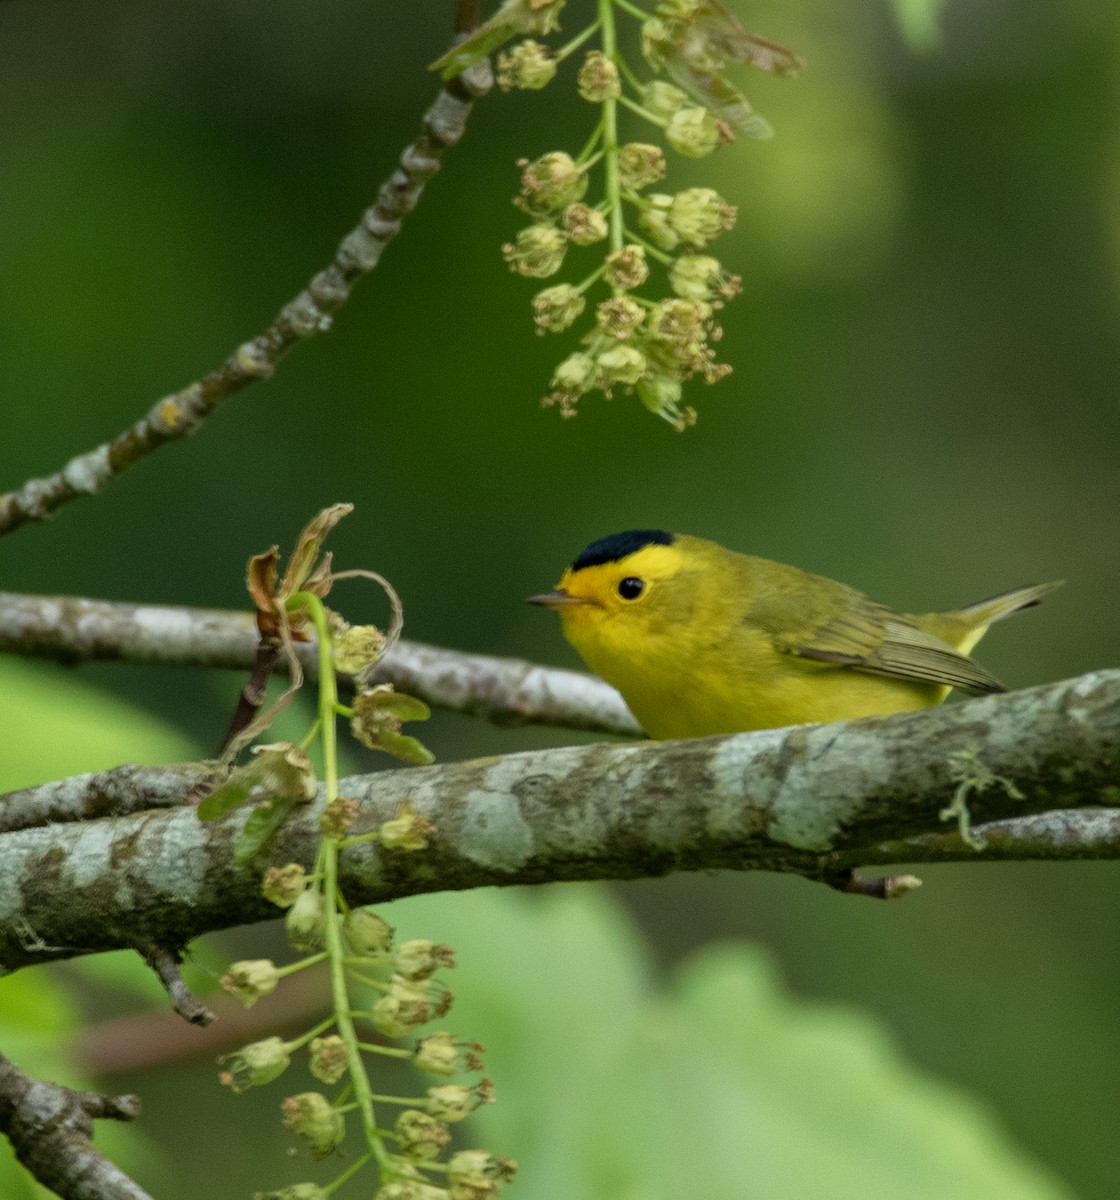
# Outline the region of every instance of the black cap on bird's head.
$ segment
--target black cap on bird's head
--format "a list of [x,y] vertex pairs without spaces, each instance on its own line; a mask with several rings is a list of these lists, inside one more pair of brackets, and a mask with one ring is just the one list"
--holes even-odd
[[649,529],[645,530],[631,530],[607,536],[588,545],[573,562],[570,569],[574,572],[590,567],[619,561],[651,544],[672,545],[675,540],[675,534],[662,530]]

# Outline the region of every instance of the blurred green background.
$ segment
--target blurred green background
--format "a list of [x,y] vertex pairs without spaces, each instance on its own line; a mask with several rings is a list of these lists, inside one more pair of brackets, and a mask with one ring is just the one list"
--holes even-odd
[[[679,436],[629,398],[587,399],[577,420],[563,421],[536,403],[572,340],[533,337],[529,282],[509,276],[498,249],[518,229],[516,158],[582,146],[591,122],[566,73],[542,93],[487,98],[399,238],[326,335],[296,349],[272,380],[231,401],[193,438],[138,466],[103,493],[0,541],[0,588],[240,607],[246,557],[293,535],[321,505],[347,499],[358,508],[331,539],[338,564],[379,569],[400,589],[411,637],[456,647],[577,665],[549,616],[524,607],[590,539],[631,526],[676,528],[842,579],[903,610],[955,606],[1021,583],[1065,576],[1070,585],[1039,610],[995,631],[980,656],[1011,687],[1116,664],[1120,486],[1120,12],[1112,0],[970,0],[945,6],[942,47],[922,56],[905,46],[888,5],[844,0],[735,4],[747,26],[803,52],[811,66],[798,81],[737,77],[779,136],[766,144],[742,143],[699,164],[673,159],[669,187],[711,183],[740,208],[740,223],[716,248],[745,291],[725,312],[728,381],[691,390],[700,424]],[[321,3],[11,0],[0,11],[0,490],[113,436],[162,395],[201,375],[261,328],[325,261],[414,135],[437,86],[423,68],[445,48],[452,5]],[[928,867],[923,890],[896,907],[842,897],[799,880],[748,874],[666,878],[617,889],[645,932],[654,965],[666,969],[712,938],[761,941],[796,997],[854,1005],[885,1025],[908,1062],[972,1094],[1021,1151],[1086,1200],[1120,1195],[1119,876],[1114,864]],[[146,1138],[187,1156],[197,1139],[256,1129],[276,1157],[275,1100],[235,1102],[213,1084],[212,1054],[127,1083],[151,1094]],[[104,665],[70,676],[143,706],[207,752],[219,741],[239,679]],[[500,730],[437,713],[424,738],[443,759],[571,741],[565,733]],[[239,1161],[236,1192],[216,1156],[161,1179],[160,1200],[239,1194],[276,1176]],[[348,616],[385,616],[357,590],[338,594]],[[564,29],[580,28],[581,6],[573,0]]]

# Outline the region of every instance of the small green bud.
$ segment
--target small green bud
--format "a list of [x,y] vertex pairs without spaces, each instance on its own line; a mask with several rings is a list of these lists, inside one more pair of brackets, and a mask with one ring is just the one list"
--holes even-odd
[[619,98],[622,91],[618,69],[614,62],[607,58],[600,51],[589,51],[578,74],[577,87],[580,96],[589,102],[598,103]]
[[424,1112],[413,1109],[405,1109],[394,1124],[394,1131],[400,1152],[410,1158],[419,1161],[430,1161],[438,1158],[451,1139],[451,1131],[447,1124]]
[[398,1178],[381,1186],[375,1195],[374,1200],[449,1200],[449,1192],[445,1189],[429,1184],[418,1178],[414,1180],[410,1179]]
[[624,344],[599,353],[596,360],[598,370],[605,384],[633,385],[641,378],[646,368],[646,358],[640,351],[631,346]]
[[413,1054],[413,1064],[426,1074],[447,1077],[453,1076],[463,1070],[483,1070],[483,1062],[479,1056],[483,1048],[477,1043],[457,1043],[451,1033],[437,1032],[420,1040]]
[[309,1069],[316,1078],[328,1085],[336,1084],[347,1072],[348,1063],[346,1043],[337,1034],[314,1038],[311,1043]]
[[596,374],[596,363],[592,357],[582,352],[578,352],[570,355],[558,365],[553,375],[551,383],[554,388],[580,396],[591,387]]
[[542,216],[561,209],[582,198],[588,187],[587,173],[566,153],[559,150],[545,154],[534,161],[520,160],[518,165],[522,168],[521,195],[518,201],[519,207],[533,215]]
[[459,1084],[444,1084],[428,1089],[428,1101],[426,1107],[427,1113],[440,1120],[453,1123],[463,1120],[481,1104],[493,1102],[493,1086],[490,1080],[485,1079],[472,1088]]
[[399,1038],[407,1035],[417,1026],[427,1023],[434,1016],[426,984],[409,981],[395,974],[390,981],[389,990],[376,1001],[371,1010],[370,1018],[375,1027],[387,1037]]
[[557,64],[554,56],[548,48],[533,40],[527,39],[502,52],[498,56],[497,82],[502,91],[508,91],[512,89],[538,90],[546,86],[557,73]]
[[666,173],[666,164],[663,151],[656,145],[640,143],[627,143],[619,150],[619,167],[623,186],[635,190],[639,190],[664,178]]
[[306,886],[306,872],[300,864],[291,863],[281,867],[270,867],[266,871],[261,892],[267,900],[280,907],[289,908],[303,893]]
[[314,799],[319,785],[308,755],[293,743],[279,742],[271,744],[254,746],[251,752],[258,757],[249,769],[259,782],[260,789],[268,796],[280,796],[306,803]]
[[653,80],[642,89],[642,106],[655,116],[667,122],[680,110],[693,104],[690,98],[682,89],[662,80]]
[[561,219],[564,232],[571,243],[580,246],[591,245],[608,237],[609,229],[607,221],[602,213],[581,202],[576,202],[564,209]]
[[632,290],[638,288],[648,279],[649,271],[646,261],[644,248],[637,245],[627,245],[621,249],[613,252],[606,257],[605,279],[613,287],[625,290]]
[[288,911],[285,921],[285,930],[290,945],[297,951],[304,953],[313,953],[321,949],[324,943],[324,908],[322,894],[317,886],[312,885],[307,887]]
[[710,301],[723,294],[725,279],[729,281],[732,277],[726,276],[719,261],[711,256],[686,254],[677,258],[670,269],[669,276],[671,286],[675,294],[684,299]]
[[596,315],[598,328],[609,336],[622,340],[628,338],[640,326],[645,314],[643,308],[636,302],[627,296],[620,296],[601,303],[597,306]]
[[427,979],[438,969],[444,967],[451,968],[455,966],[452,948],[443,944],[436,944],[426,939],[412,939],[401,944],[395,953],[394,964],[396,972],[409,982],[416,983]]
[[291,1064],[286,1044],[280,1037],[271,1037],[247,1045],[232,1054],[223,1057],[218,1061],[227,1067],[219,1076],[221,1083],[238,1094],[252,1086],[261,1086],[277,1078]]
[[705,108],[700,106],[691,106],[680,110],[673,115],[665,131],[665,138],[673,148],[687,157],[700,158],[712,152],[725,138],[717,119]]
[[379,826],[379,835],[382,845],[387,849],[408,852],[416,852],[427,848],[429,837],[435,833],[437,828],[435,824],[413,809],[407,798],[401,805],[395,817]]
[[242,1001],[245,1007],[250,1007],[261,997],[271,994],[277,986],[280,978],[279,971],[271,960],[246,960],[233,963],[220,981],[222,988]]
[[384,652],[386,638],[374,625],[359,625],[349,627],[332,640],[331,651],[335,667],[338,671],[352,675],[368,668],[378,661]]
[[345,1134],[345,1124],[343,1114],[337,1111],[321,1093],[309,1092],[287,1098],[282,1105],[282,1124],[307,1142],[313,1158],[318,1161],[333,1153],[340,1146]]
[[641,208],[638,219],[640,228],[659,248],[668,251],[673,251],[680,245],[681,238],[668,219],[673,200],[673,196],[662,194],[652,194],[647,198],[650,206]]
[[562,232],[554,224],[543,222],[525,228],[518,233],[514,243],[508,243],[501,248],[507,265],[516,273],[531,278],[544,278],[556,273],[561,267],[567,247],[567,242]]
[[641,42],[642,54],[656,69],[660,69],[673,49],[673,43],[665,23],[657,18],[650,18],[641,25]]
[[359,802],[353,798],[337,797],[323,808],[319,820],[320,830],[324,837],[340,839],[346,835],[356,820],[360,810]]
[[496,1156],[483,1149],[470,1149],[457,1152],[448,1163],[448,1183],[452,1200],[484,1200],[498,1194],[502,1183],[510,1180],[516,1170],[516,1162]]
[[671,225],[684,241],[695,246],[703,246],[721,232],[732,228],[737,218],[737,209],[724,201],[716,191],[710,188],[696,187],[683,190],[674,196],[668,215]]
[[568,284],[562,284],[547,288],[537,293],[533,300],[534,320],[538,334],[549,332],[560,332],[571,326],[582,313],[586,305],[586,300],[578,288]]
[[394,934],[394,928],[376,913],[367,908],[357,908],[351,910],[346,916],[343,923],[343,932],[351,948],[359,955],[377,955],[386,953],[391,946]]
[[681,419],[680,401],[682,394],[682,386],[679,382],[663,377],[658,377],[651,379],[642,379],[635,388],[643,405],[653,413],[675,424]]

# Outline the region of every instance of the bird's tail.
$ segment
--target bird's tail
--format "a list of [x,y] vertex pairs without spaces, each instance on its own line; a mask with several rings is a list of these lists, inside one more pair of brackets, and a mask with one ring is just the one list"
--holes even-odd
[[946,631],[940,635],[953,644],[962,654],[968,654],[992,624],[1022,610],[1039,604],[1045,596],[1063,585],[1065,581],[1059,580],[1015,589],[975,603],[951,613],[937,614],[937,618],[945,623]]

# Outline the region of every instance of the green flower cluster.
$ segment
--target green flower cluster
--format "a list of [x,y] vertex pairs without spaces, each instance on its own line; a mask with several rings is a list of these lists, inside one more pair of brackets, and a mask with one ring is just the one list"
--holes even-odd
[[[521,163],[521,191],[514,203],[532,219],[502,251],[512,272],[538,280],[560,273],[571,249],[603,244],[601,261],[579,283],[557,283],[540,290],[533,299],[533,318],[538,334],[564,332],[586,315],[594,317],[577,350],[558,364],[545,403],[572,417],[582,396],[595,390],[610,398],[616,389],[635,394],[647,408],[682,430],[696,420],[693,408],[682,404],[683,385],[696,376],[712,384],[731,371],[717,360],[715,346],[723,334],[716,314],[740,289],[740,280],[706,250],[718,235],[734,227],[737,210],[710,187],[689,187],[674,193],[653,190],[667,175],[666,150],[654,141],[621,142],[617,128],[623,108],[647,123],[671,152],[698,159],[733,141],[737,130],[753,137],[769,136],[769,128],[722,73],[729,63],[746,62],[780,74],[794,74],[802,63],[795,54],[748,33],[732,15],[711,0],[661,0],[654,13],[644,13],[628,0],[598,0],[597,21],[556,52],[529,37],[500,53],[497,79],[503,90],[544,88],[556,75],[559,64],[597,34],[600,47],[585,51],[576,81],[580,97],[599,108],[598,122],[584,150],[576,157],[558,149]],[[491,25],[501,18],[507,29],[536,15],[532,33],[556,27],[557,0],[507,0],[498,14],[458,50],[469,57],[472,41],[495,37]],[[616,18],[621,14],[640,21],[642,54],[655,77],[641,82],[617,48]],[[668,289],[658,299],[640,294],[656,267],[662,268]],[[588,199],[592,174],[602,167],[602,197]],[[590,297],[596,285],[605,285],[608,297],[596,302]]]

